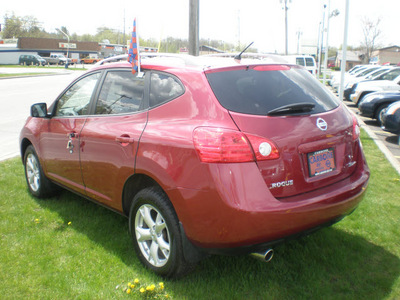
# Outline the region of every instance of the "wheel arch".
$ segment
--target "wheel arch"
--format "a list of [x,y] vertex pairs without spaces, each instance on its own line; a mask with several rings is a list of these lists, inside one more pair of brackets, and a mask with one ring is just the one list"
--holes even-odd
[[[140,191],[146,188],[151,187],[158,187],[166,194],[164,190],[158,182],[149,176],[144,174],[139,174],[137,173],[128,178],[128,179],[125,183],[123,190],[122,199],[122,207],[124,215],[129,216],[130,207],[134,197]],[[172,203],[167,196],[170,203]]]
[[21,159],[24,160],[24,157],[26,149],[31,145],[32,145],[32,143],[29,139],[25,138],[23,138],[20,144],[20,147]]
[[370,93],[371,93],[376,91],[363,91],[360,95],[360,96],[356,104],[358,106],[361,102],[364,96]]

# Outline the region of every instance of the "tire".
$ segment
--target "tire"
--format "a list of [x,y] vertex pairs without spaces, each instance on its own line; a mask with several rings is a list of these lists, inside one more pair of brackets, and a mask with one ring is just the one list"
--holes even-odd
[[375,113],[375,117],[379,125],[381,126],[383,122],[383,118],[382,120],[383,115],[386,111],[388,106],[388,104],[384,104],[379,106]]
[[166,194],[160,188],[152,187],[141,190],[134,198],[130,209],[129,220],[129,225],[130,231],[133,241],[135,251],[142,264],[157,274],[167,278],[175,278],[183,276],[192,269],[192,265],[187,262],[184,257],[182,240],[177,216]]
[[33,146],[31,145],[26,148],[23,163],[24,161],[25,176],[29,191],[32,195],[38,198],[44,198],[52,196],[58,191],[58,187],[53,183],[45,176],[36,152]]

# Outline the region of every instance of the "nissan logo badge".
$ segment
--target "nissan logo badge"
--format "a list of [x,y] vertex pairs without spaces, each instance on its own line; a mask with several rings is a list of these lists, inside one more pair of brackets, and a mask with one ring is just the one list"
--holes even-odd
[[326,131],[328,127],[328,126],[325,120],[321,118],[318,118],[316,122],[317,127],[321,130],[324,131]]

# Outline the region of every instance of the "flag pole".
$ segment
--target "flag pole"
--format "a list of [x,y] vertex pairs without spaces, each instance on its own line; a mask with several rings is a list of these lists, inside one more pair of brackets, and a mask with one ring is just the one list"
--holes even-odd
[[137,60],[138,72],[138,76],[140,76],[141,70],[140,53],[140,49],[139,36],[137,28],[138,28],[137,25],[137,18],[135,18],[136,32],[137,48]]
[[128,61],[131,63],[132,67],[132,72],[133,74],[138,73],[137,76],[141,77],[144,75],[142,74],[141,73],[140,66],[139,45],[139,39],[137,34],[136,19],[135,17],[133,24],[132,34],[131,39],[130,45],[128,53]]

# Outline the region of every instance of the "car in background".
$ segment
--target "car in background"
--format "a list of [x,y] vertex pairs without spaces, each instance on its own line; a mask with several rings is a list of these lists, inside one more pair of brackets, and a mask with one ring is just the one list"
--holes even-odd
[[[379,78],[382,78],[382,75],[390,72],[396,70],[392,67],[388,66],[384,66],[376,69],[367,70],[357,75],[353,78],[349,79],[346,85],[345,86],[344,92],[344,96],[347,101],[350,101],[350,95],[354,92],[355,88],[355,84],[362,81],[373,80],[379,80]],[[398,68],[399,73],[398,73],[400,76],[400,68]]]
[[354,91],[350,96],[350,100],[358,106],[361,101],[363,97],[370,93],[374,92],[383,91],[390,91],[395,92],[400,91],[400,75],[391,80],[389,80],[398,74],[393,74],[389,75],[387,74],[383,74],[382,78],[386,78],[381,80],[375,80],[363,81],[355,84]]
[[63,54],[59,53],[51,53],[49,57],[44,57],[44,58],[48,64],[64,65],[68,64],[72,64],[72,60],[71,59],[64,56]]
[[19,60],[19,64],[22,65],[31,65],[42,66],[46,65],[46,60],[41,57],[42,56],[36,55],[20,55]]
[[97,57],[88,56],[84,58],[83,58],[79,61],[81,61],[81,63],[89,64],[93,64],[98,62],[102,60],[101,59]]
[[392,103],[387,109],[383,115],[382,119],[383,119],[382,125],[382,129],[389,132],[393,133],[397,135],[400,135],[400,101],[399,101]]
[[[344,80],[346,81],[353,77],[354,77],[360,73],[361,72],[369,68],[376,67],[375,65],[358,65],[354,67],[347,72],[345,74]],[[341,77],[341,73],[339,72],[335,72],[335,73],[328,82],[329,86],[330,84],[334,90],[338,90],[340,83]]]
[[309,71],[312,75],[316,76],[317,74],[317,65],[313,56],[307,55],[290,55],[286,56],[283,56],[285,60],[287,60],[289,63],[298,65],[302,66]]
[[141,72],[132,73],[132,67],[125,56],[123,61],[112,63],[116,58],[102,61],[71,83],[48,108],[45,102],[34,104],[20,135],[20,147],[28,189],[32,195],[41,198],[55,194],[60,186],[127,216],[134,248],[141,263],[158,274],[167,277],[179,277],[189,271],[195,263],[208,254],[253,254],[267,261],[272,258],[272,246],[291,238],[310,233],[322,227],[331,225],[354,211],[365,194],[370,174],[360,142],[360,129],[356,118],[340,101],[303,67],[275,61],[268,63],[255,59],[204,57],[152,53],[151,58],[141,55]]
[[358,108],[362,116],[363,116],[375,119],[378,121],[379,125],[381,125],[383,121],[382,117],[386,110],[389,105],[397,101],[400,101],[400,91],[398,92],[376,92],[368,94],[360,101]]

